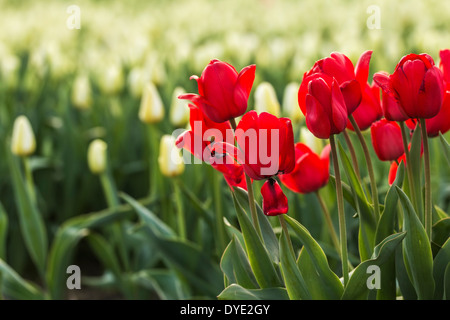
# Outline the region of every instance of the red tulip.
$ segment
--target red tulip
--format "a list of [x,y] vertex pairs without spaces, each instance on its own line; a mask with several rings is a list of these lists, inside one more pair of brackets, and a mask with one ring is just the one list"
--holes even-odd
[[299,91],[298,97],[300,108],[306,116],[306,97],[310,80],[314,79],[319,75],[325,75],[330,77],[336,79],[343,96],[345,103],[346,109],[349,115],[354,112],[361,102],[363,89],[361,83],[367,82],[369,65],[372,51],[366,51],[361,56],[355,69],[350,59],[343,54],[335,52],[333,52],[330,56],[317,61],[311,69],[303,75],[303,79]]
[[[400,122],[409,119],[408,115],[405,114],[399,103],[395,97],[391,94],[387,93],[385,90],[381,90],[382,94],[382,98],[381,103],[382,107],[383,115],[387,120],[392,121],[396,121]],[[379,74],[383,74],[388,77],[389,76],[387,73],[383,72],[379,72]]]
[[445,84],[450,84],[450,50],[448,49],[443,49],[445,50],[440,50],[439,54],[440,58],[440,62],[439,66],[441,70],[443,73],[443,79]]
[[196,104],[203,112],[206,116],[215,122],[221,123],[242,115],[246,112],[248,99],[255,77],[255,65],[251,65],[244,68],[238,73],[233,66],[229,64],[216,59],[211,61],[205,68],[202,73],[201,77],[193,76],[191,78],[197,81],[199,94],[185,94],[178,97],[184,99],[190,100]]
[[380,160],[385,161],[393,161],[398,159],[404,152],[403,142],[402,137],[401,129],[399,125],[395,122],[390,121],[383,119],[374,123],[371,127],[371,133],[372,143],[375,151]]
[[393,96],[398,102],[403,112],[410,118],[421,118],[428,119],[433,117],[438,114],[442,104],[444,94],[443,75],[440,69],[435,66],[432,58],[427,54],[409,54],[401,59],[392,75],[387,75],[384,73],[376,73],[373,80],[387,93]]
[[210,146],[212,141],[216,142],[223,141],[233,141],[232,137],[227,138],[227,134],[232,135],[232,131],[229,122],[219,123],[214,122],[204,115],[202,111],[196,105],[189,104],[190,112],[190,130],[186,131],[177,138],[176,142],[177,148],[184,148],[190,152],[196,157],[201,160],[210,163],[211,161],[211,150]]
[[265,182],[261,188],[261,192],[263,199],[263,211],[265,215],[270,216],[274,216],[282,214],[286,214],[288,211],[288,201],[286,197],[278,183],[275,179],[270,178]]
[[320,156],[316,154],[306,145],[302,143],[297,143],[295,146],[295,167],[292,173],[280,175],[281,182],[289,189],[295,192],[304,194],[317,191],[328,183],[329,175],[329,163],[330,145],[327,145],[323,150]]
[[308,92],[305,97],[305,101],[306,113],[305,111],[306,124],[308,128],[317,138],[328,139],[331,135],[340,133],[346,128],[348,117],[347,111],[342,93],[336,80],[326,75],[314,75],[309,78],[308,87]]
[[235,133],[237,142],[241,150],[241,157],[245,173],[252,179],[259,180],[271,177],[278,174],[288,173],[294,168],[295,162],[295,155],[293,137],[293,131],[291,121],[287,118],[279,118],[264,111],[259,115],[253,110],[245,114],[238,124]]

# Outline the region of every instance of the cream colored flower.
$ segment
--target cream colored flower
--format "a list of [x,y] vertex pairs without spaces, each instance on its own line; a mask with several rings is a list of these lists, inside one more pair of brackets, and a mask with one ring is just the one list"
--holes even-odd
[[14,123],[13,130],[11,148],[12,153],[19,156],[28,156],[34,153],[36,148],[36,142],[34,133],[31,125],[27,117],[22,115],[17,117]]

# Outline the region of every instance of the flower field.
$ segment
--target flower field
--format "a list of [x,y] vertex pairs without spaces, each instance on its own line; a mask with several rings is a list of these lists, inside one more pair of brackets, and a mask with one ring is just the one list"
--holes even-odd
[[272,0],[226,1],[136,0],[128,2],[83,0],[76,3],[52,0],[44,2],[1,0],[0,5],[0,223],[0,299],[13,300],[201,300],[449,300],[450,291],[450,3],[439,1],[316,1]]

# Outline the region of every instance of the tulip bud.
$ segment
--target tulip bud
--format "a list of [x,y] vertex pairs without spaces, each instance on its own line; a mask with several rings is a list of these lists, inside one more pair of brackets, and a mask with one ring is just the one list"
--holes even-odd
[[12,138],[12,142],[11,149],[12,153],[16,155],[25,157],[30,155],[34,153],[36,148],[36,142],[34,133],[30,123],[26,116],[20,115],[22,116],[17,117],[14,123]]
[[107,94],[114,94],[118,93],[123,87],[124,81],[124,79],[122,70],[119,65],[113,64],[106,69],[102,75],[102,77],[100,83],[102,90]]
[[80,75],[75,78],[73,86],[72,94],[71,99],[74,106],[80,109],[90,109],[92,102],[91,92],[91,88],[89,80],[86,75]]
[[165,113],[163,104],[160,96],[155,86],[151,81],[144,86],[143,93],[141,101],[139,113],[139,117],[142,122],[150,124],[160,122],[163,118]]
[[172,97],[172,101],[170,111],[170,121],[173,126],[177,127],[181,127],[188,123],[189,119],[189,109],[188,104],[185,100],[178,99],[178,95],[179,96],[185,93],[184,89],[180,87],[176,87],[174,91]]
[[381,161],[394,161],[404,154],[404,150],[401,129],[399,125],[395,122],[390,121],[383,119],[374,123],[371,127],[371,131],[372,143],[375,151],[377,155]]
[[103,140],[97,139],[91,142],[88,148],[88,164],[90,171],[94,174],[101,174],[106,171],[107,161],[107,145]]
[[178,176],[184,172],[184,162],[179,150],[175,144],[176,140],[173,136],[169,135],[163,135],[161,139],[160,146],[160,151],[158,160],[161,173],[165,176],[170,177]]
[[273,87],[270,83],[266,82],[261,82],[263,83],[259,84],[255,91],[255,110],[259,113],[263,112],[267,112],[274,115],[278,117],[280,116],[280,105],[277,98],[276,93]]
[[290,118],[294,122],[299,122],[305,118],[299,107],[298,102],[298,92],[299,86],[296,82],[291,82],[285,87],[282,104],[282,109],[285,116]]

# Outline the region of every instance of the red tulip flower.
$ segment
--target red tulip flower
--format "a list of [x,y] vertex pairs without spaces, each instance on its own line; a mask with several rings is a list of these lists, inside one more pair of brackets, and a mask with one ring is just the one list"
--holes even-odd
[[394,161],[398,159],[404,152],[403,142],[402,137],[401,129],[399,125],[395,122],[390,121],[383,119],[374,123],[371,127],[371,133],[372,143],[375,151],[378,157],[382,161]]
[[441,107],[444,95],[443,75],[440,69],[436,67],[432,58],[427,54],[410,54],[403,57],[397,65],[392,75],[387,75],[384,73],[376,73],[373,80],[387,93],[393,96],[398,102],[403,112],[410,118],[419,118],[428,119],[437,115]]
[[234,67],[229,64],[216,59],[210,61],[203,71],[201,77],[191,75],[191,79],[196,79],[198,86],[198,94],[185,94],[178,97],[184,99],[190,100],[196,104],[208,118],[217,123],[221,123],[242,115],[246,112],[248,99],[255,77],[255,65],[251,65],[244,68],[238,73]]
[[[362,99],[359,106],[352,114],[360,130],[363,131],[371,127],[372,123],[380,119],[383,115],[381,106],[380,95],[380,89],[376,83],[371,84],[373,85],[366,84],[363,90]],[[351,130],[355,130],[352,125],[349,121],[346,127]]]
[[347,124],[348,116],[343,95],[336,80],[326,75],[314,75],[309,77],[308,90],[305,99],[305,113],[306,124],[309,130],[318,138],[327,139],[332,135],[337,134],[345,130]]
[[236,139],[238,145],[240,149],[237,153],[239,161],[243,164],[244,171],[251,178],[255,180],[269,179],[263,185],[261,191],[263,198],[263,213],[271,216],[288,213],[288,202],[280,187],[273,177],[277,175],[291,172],[295,165],[295,156],[293,131],[291,121],[287,118],[279,118],[271,114],[264,112],[258,115],[257,112],[252,110],[245,114],[239,123],[235,131]]
[[287,188],[295,192],[303,194],[313,192],[318,190],[327,184],[329,179],[329,163],[330,145],[327,145],[323,150],[320,156],[312,151],[308,146],[302,143],[297,143],[295,146],[295,167],[292,173],[280,175],[280,180]]
[[295,162],[295,156],[292,125],[290,119],[286,118],[279,118],[263,111],[259,116],[256,111],[252,110],[245,114],[238,124],[235,132],[237,143],[241,150],[244,170],[249,177],[255,180],[266,179],[278,174],[288,173],[294,168]]
[[230,156],[225,154],[215,158],[213,147],[214,143],[223,142],[229,140],[233,141],[232,132],[229,122],[219,123],[214,122],[204,115],[202,111],[197,106],[190,104],[190,123],[191,129],[186,131],[177,138],[176,145],[179,148],[183,148],[190,152],[197,158],[204,161],[223,174],[226,181],[230,187],[237,186],[246,189],[243,167]]
[[364,90],[364,85],[367,81],[370,60],[372,51],[366,51],[361,56],[355,69],[350,59],[343,54],[334,52],[328,57],[318,60],[310,70],[304,74],[301,86],[300,87],[298,97],[300,107],[304,114],[306,114],[306,97],[308,90],[309,81],[315,78],[319,75],[325,75],[335,79],[337,82],[344,98],[346,108],[349,115],[353,113],[360,104]]

